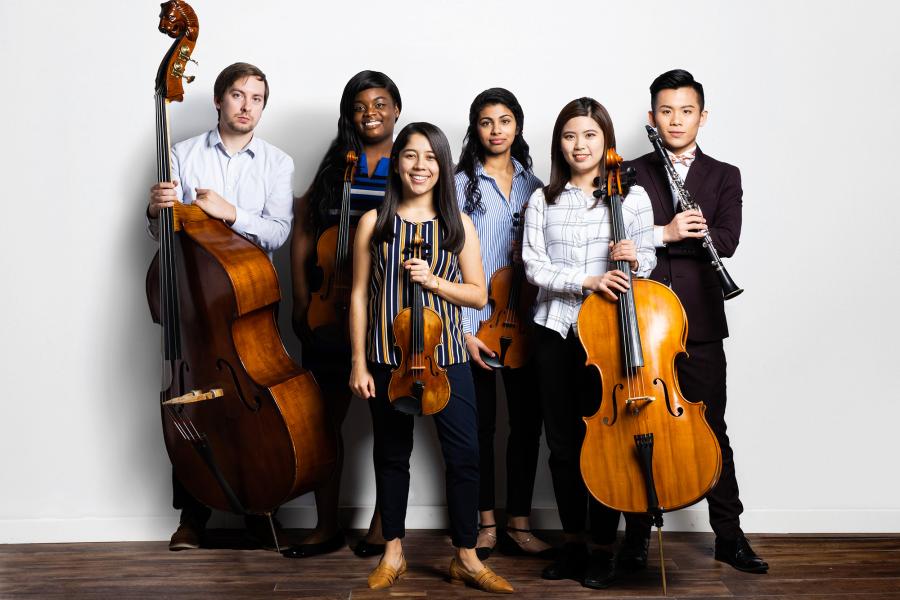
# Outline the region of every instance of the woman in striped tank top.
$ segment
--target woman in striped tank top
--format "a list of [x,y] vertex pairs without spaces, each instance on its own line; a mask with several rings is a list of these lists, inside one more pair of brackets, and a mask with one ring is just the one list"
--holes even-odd
[[[350,370],[350,348],[338,334],[337,339],[326,339],[313,333],[306,324],[311,291],[321,286],[322,272],[317,267],[316,242],[324,230],[337,224],[340,216],[343,180],[347,152],[353,150],[359,158],[351,189],[350,206],[350,225],[355,226],[362,213],[381,205],[389,171],[389,159],[395,124],[400,114],[402,103],[398,88],[386,74],[367,70],[356,74],[348,81],[341,95],[337,135],[323,157],[309,191],[297,200],[291,244],[292,283],[294,300],[292,320],[295,332],[302,341],[303,365],[313,372],[325,398],[341,445],[340,431],[351,400],[346,385]],[[287,557],[300,558],[338,550],[346,543],[338,521],[338,507],[342,462],[339,463],[331,479],[315,492],[318,520],[316,528],[304,542],[285,551]],[[384,548],[377,504],[368,533],[353,549],[359,557],[380,554]]]
[[[551,547],[531,533],[529,519],[539,453],[542,421],[533,365],[501,370],[509,419],[509,434],[506,450],[506,478],[507,482],[506,527],[498,532],[495,517],[495,475],[494,441],[497,405],[497,374],[480,357],[481,352],[491,355],[492,351],[475,335],[481,323],[491,318],[493,308],[489,306],[479,310],[463,309],[466,344],[471,358],[479,415],[480,474],[479,510],[481,522],[477,547],[479,557],[486,560],[499,538],[499,548],[504,553],[548,556],[552,551]],[[523,136],[524,113],[516,97],[505,88],[491,88],[478,95],[470,106],[468,127],[455,178],[458,200],[461,209],[472,218],[481,242],[481,252],[487,282],[498,270],[511,265],[514,259],[521,263],[521,233],[515,223],[524,217],[525,207],[531,194],[544,184],[532,173],[529,147]],[[519,316],[530,321],[531,313]]]
[[[389,588],[407,569],[402,547],[409,488],[409,459],[412,452],[414,417],[395,410],[389,402],[387,390],[392,370],[400,357],[393,336],[393,318],[410,303],[411,281],[419,284],[424,305],[436,311],[443,321],[441,344],[437,352],[437,363],[446,370],[452,392],[446,407],[434,416],[446,469],[446,490],[453,544],[457,549],[450,566],[451,581],[467,583],[491,592],[513,592],[510,584],[482,564],[475,553],[479,474],[477,416],[472,378],[462,332],[460,306],[482,307],[487,299],[478,239],[472,220],[459,212],[456,201],[449,144],[441,131],[429,123],[411,123],[401,131],[391,150],[391,172],[384,202],[378,210],[369,211],[360,219],[354,246],[354,266],[350,321],[352,354],[351,389],[356,396],[367,399],[373,420],[376,486],[386,547],[380,563],[367,579],[371,589]],[[430,261],[403,258],[403,252],[417,231],[431,247]]]

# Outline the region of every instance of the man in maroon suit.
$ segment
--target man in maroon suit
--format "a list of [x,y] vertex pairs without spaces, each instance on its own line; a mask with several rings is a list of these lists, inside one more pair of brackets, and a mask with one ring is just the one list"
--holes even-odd
[[[680,210],[660,157],[653,151],[627,164],[637,169],[638,182],[651,197],[655,221],[654,236],[658,261],[651,278],[671,287],[684,305],[688,322],[687,357],[681,357],[677,364],[680,387],[688,400],[703,400],[707,407],[706,417],[718,440],[722,453],[722,472],[718,483],[707,495],[711,525],[716,535],[715,558],[745,572],[766,573],[769,565],[754,553],[741,529],[739,517],[743,509],[739,496],[732,451],[726,431],[726,361],[722,341],[728,334],[721,285],[701,240],[707,230],[720,257],[732,257],[738,244],[741,225],[742,189],[739,169],[701,152],[695,143],[699,128],[706,123],[703,87],[685,70],[672,70],[657,77],[650,86],[652,107],[648,120],[658,131],[675,169],[701,210]],[[649,525],[641,527],[629,521],[619,563],[623,569],[636,569],[645,567],[649,540]]]

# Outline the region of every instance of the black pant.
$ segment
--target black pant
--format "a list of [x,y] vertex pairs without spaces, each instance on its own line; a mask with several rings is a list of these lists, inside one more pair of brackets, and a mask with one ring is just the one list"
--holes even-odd
[[188,522],[197,527],[201,528],[205,526],[211,515],[211,509],[197,500],[186,490],[173,469],[172,474],[173,498],[173,508],[181,510],[180,523]]
[[[445,485],[453,546],[474,549],[477,535],[477,512],[479,477],[479,462],[477,432],[477,412],[471,372],[467,362],[446,367],[452,393],[447,406],[434,416],[445,465]],[[414,417],[394,410],[389,401],[387,392],[391,371],[389,366],[369,364],[375,382],[376,396],[368,401],[373,420],[374,440],[374,456],[377,498],[382,517],[382,532],[386,541],[404,537],[409,488],[409,461],[413,446]]]
[[719,443],[722,454],[722,468],[718,484],[705,496],[708,502],[710,524],[718,538],[733,539],[742,535],[739,516],[744,511],[739,495],[732,450],[726,431],[725,413],[726,405],[726,371],[727,365],[722,341],[699,343],[689,341],[686,346],[689,357],[680,357],[677,366],[680,387],[686,399],[692,401],[703,401],[707,408],[705,416]]
[[565,340],[553,330],[537,325],[535,329],[536,343],[535,362],[537,368],[544,426],[550,453],[549,463],[560,519],[565,533],[580,533],[585,531],[586,517],[590,514],[590,530],[595,543],[608,544],[615,542],[620,514],[596,501],[588,492],[580,472],[580,454],[585,432],[583,417],[594,414],[600,404],[600,381],[596,370],[585,366],[586,355],[578,339],[571,330]]
[[[528,517],[530,513],[540,444],[542,417],[533,364],[520,369],[504,369],[500,371],[505,390],[509,423],[509,434],[506,451],[507,498],[506,507],[507,515]],[[478,435],[480,459],[480,474],[479,511],[487,511],[495,509],[495,463],[494,446],[497,400],[496,373],[471,365],[478,408]]]

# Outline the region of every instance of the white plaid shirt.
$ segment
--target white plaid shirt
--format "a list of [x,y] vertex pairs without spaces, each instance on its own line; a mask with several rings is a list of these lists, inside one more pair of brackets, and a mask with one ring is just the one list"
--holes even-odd
[[[525,216],[523,251],[527,279],[540,288],[535,307],[534,321],[566,337],[570,327],[575,328],[581,304],[590,291],[582,288],[582,284],[588,275],[601,275],[609,270],[607,259],[611,230],[609,208],[602,202],[592,209],[595,199],[568,183],[554,205],[547,205],[542,188],[536,190],[529,201]],[[647,277],[657,264],[653,237],[653,213],[649,197],[642,187],[634,185],[623,202],[623,214],[627,237],[636,243],[638,264],[637,277]]]

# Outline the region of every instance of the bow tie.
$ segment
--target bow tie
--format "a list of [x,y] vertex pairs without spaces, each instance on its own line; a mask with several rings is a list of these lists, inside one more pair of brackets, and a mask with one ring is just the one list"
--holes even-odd
[[689,168],[695,159],[695,149],[694,151],[683,153],[685,154],[675,155],[669,152],[669,157],[673,165],[678,164],[682,164],[686,167]]

